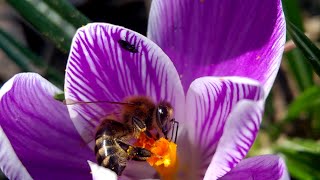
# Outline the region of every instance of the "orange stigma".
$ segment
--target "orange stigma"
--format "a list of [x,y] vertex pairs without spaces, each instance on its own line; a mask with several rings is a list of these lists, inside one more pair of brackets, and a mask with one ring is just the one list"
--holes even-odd
[[155,141],[155,140],[150,138],[145,135],[145,133],[141,133],[135,145],[141,147],[142,147],[148,150],[149,150],[152,154],[153,155],[146,160],[153,168],[155,168],[163,180],[172,180],[176,179],[177,170],[178,166],[177,155],[177,144],[174,143],[164,138],[161,138]]

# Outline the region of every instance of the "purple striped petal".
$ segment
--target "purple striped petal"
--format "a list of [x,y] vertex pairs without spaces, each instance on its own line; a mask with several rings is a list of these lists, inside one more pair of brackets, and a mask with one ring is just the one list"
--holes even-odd
[[[66,106],[59,102],[53,99],[54,93],[62,92],[39,75],[34,73],[23,73],[15,76],[0,89],[0,125],[10,142],[15,153],[33,179],[86,179],[90,178],[90,170],[87,165],[86,160],[94,159],[94,153],[86,146],[76,130],[69,116]],[[22,165],[17,162],[17,164],[10,164],[14,167],[5,167],[4,170],[9,177],[14,177],[19,171],[14,171]],[[1,168],[7,162],[1,161]],[[8,148],[7,151],[13,151]]]
[[[195,157],[198,162],[198,166],[201,166],[201,169],[205,169],[211,161],[211,159],[216,150],[217,144],[224,132],[225,124],[230,114],[238,102],[245,99],[256,101],[263,99],[263,89],[258,82],[246,78],[232,77],[223,77],[219,78],[215,77],[204,77],[196,80],[192,83],[188,91],[186,101],[187,101],[186,108],[186,120],[181,123],[187,125],[189,132],[190,140],[193,144],[194,150],[199,156]],[[204,172],[200,172],[201,175]]]
[[[75,101],[110,101],[121,102],[126,97],[136,95],[142,95],[151,97],[155,101],[166,100],[172,103],[174,107],[177,106],[177,101],[184,105],[184,93],[176,70],[171,61],[159,47],[145,37],[137,33],[122,27],[104,23],[95,23],[84,26],[78,30],[73,40],[66,71],[66,77],[65,92],[66,98]],[[87,142],[92,140],[96,126],[100,123],[102,117],[114,113],[116,106],[106,103],[89,104],[68,106],[71,116],[79,132]],[[127,42],[127,48],[122,47]]]
[[224,128],[223,134],[219,142],[215,153],[207,170],[205,174],[205,180],[209,180],[219,178],[223,176],[239,163],[246,155],[253,143],[259,130],[260,124],[262,119],[263,111],[263,100],[258,101],[258,102],[250,100],[241,100],[234,108],[230,114]]
[[287,171],[285,163],[281,157],[274,155],[261,155],[263,156],[259,156],[246,159],[242,161],[234,168],[227,174],[223,177],[222,176],[221,180],[247,179],[245,180],[288,180],[290,179]]
[[0,126],[0,168],[4,174],[6,174],[9,179],[20,179],[31,180],[32,178],[15,153],[7,137],[3,131]]
[[182,82],[184,89],[188,89],[191,82],[195,79],[202,76],[239,76],[251,78],[257,80],[264,85],[265,90],[268,94],[280,65],[285,39],[285,21],[280,0],[207,0],[153,0],[150,11],[148,31],[148,37],[158,44],[168,55],[172,60],[182,78]]

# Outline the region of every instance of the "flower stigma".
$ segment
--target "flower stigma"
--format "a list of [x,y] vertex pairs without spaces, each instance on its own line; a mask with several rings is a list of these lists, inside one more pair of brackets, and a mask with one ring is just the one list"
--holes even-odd
[[151,166],[157,171],[163,180],[169,180],[176,179],[177,169],[178,169],[177,152],[177,144],[162,137],[161,138],[157,140],[147,137],[145,133],[140,133],[140,135],[135,145],[144,148],[148,150],[152,153],[151,157],[150,157],[146,160],[149,164]]

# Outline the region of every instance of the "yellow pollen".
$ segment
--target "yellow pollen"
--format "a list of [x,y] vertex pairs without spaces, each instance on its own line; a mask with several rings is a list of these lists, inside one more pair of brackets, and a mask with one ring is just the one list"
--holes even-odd
[[153,154],[146,161],[157,171],[163,180],[172,180],[176,179],[175,175],[177,174],[178,163],[177,156],[177,144],[174,143],[164,138],[161,138],[157,140],[156,141],[146,136],[145,133],[141,133],[136,144],[134,145],[141,147],[143,147],[150,151]]
[[129,155],[132,154],[133,147],[130,146],[127,150],[127,154]]

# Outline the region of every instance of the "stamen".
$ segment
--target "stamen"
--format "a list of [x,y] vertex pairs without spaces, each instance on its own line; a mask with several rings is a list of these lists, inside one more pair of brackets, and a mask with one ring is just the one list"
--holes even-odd
[[177,170],[178,166],[177,153],[177,144],[174,143],[164,138],[161,138],[155,141],[155,140],[150,138],[145,135],[145,133],[141,133],[136,144],[134,145],[141,147],[142,147],[148,150],[152,153],[152,156],[147,159],[147,162],[154,168],[155,168],[161,177],[161,179],[167,180],[171,180],[176,179]]
[[137,139],[137,140],[134,145],[140,147],[144,148],[150,151],[151,148],[155,142],[156,141],[152,138],[148,138],[150,137],[146,136],[146,134],[142,132]]

